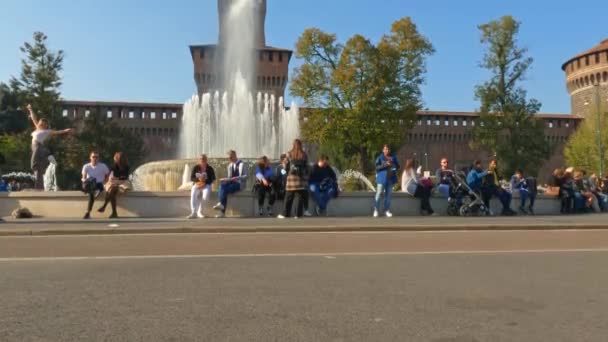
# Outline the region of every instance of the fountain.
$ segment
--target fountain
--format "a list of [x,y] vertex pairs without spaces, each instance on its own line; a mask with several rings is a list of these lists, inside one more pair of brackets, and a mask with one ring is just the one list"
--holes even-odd
[[[284,106],[284,99],[273,92],[256,91],[256,79],[259,87],[259,79],[255,65],[256,57],[264,47],[263,24],[266,5],[264,0],[218,0],[218,7],[220,14],[220,44],[214,48],[214,54],[222,57],[215,60],[213,67],[217,72],[217,81],[205,92],[199,92],[184,103],[178,157],[184,159],[154,162],[143,165],[134,172],[133,178],[135,190],[152,191],[173,191],[189,183],[184,171],[195,163],[198,155],[206,153],[220,178],[224,176],[227,150],[235,150],[243,160],[251,161],[260,156],[265,155],[272,159],[277,158],[291,147],[291,142],[299,136],[299,109],[294,103],[288,110]],[[277,82],[273,81],[276,91]]]

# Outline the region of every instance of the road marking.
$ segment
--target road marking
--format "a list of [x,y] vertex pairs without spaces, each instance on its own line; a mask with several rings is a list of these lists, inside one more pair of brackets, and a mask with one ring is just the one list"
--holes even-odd
[[[0,258],[0,262],[29,261],[66,261],[97,260],[162,259],[189,259],[230,258],[246,258],[269,257],[326,257],[328,253],[262,253],[258,254],[208,254],[186,255],[143,255],[121,256],[92,256],[70,257],[30,257]],[[608,252],[608,248],[592,248],[590,249],[539,249],[517,250],[477,250],[467,251],[463,250],[449,251],[426,251],[404,252],[354,252],[332,253],[333,256],[405,256],[428,255],[464,255],[468,254],[472,255],[507,254],[531,254],[554,253],[599,253]]]
[[34,235],[0,236],[0,239],[49,238],[72,238],[95,237],[124,237],[139,236],[143,237],[180,236],[238,236],[261,235],[302,235],[325,234],[348,235],[360,235],[371,234],[375,235],[390,234],[457,234],[494,233],[551,233],[574,232],[588,233],[591,232],[608,232],[608,229],[575,229],[569,228],[567,229],[558,227],[554,229],[541,229],[543,230],[529,229],[494,230],[490,229],[484,230],[479,229],[467,230],[460,229],[456,230],[414,230],[362,231],[302,231],[288,232],[290,231],[264,232],[213,232],[207,233],[203,232],[167,233],[130,233],[122,234],[119,230],[113,233],[103,234],[84,234],[78,235],[74,234],[60,235]]

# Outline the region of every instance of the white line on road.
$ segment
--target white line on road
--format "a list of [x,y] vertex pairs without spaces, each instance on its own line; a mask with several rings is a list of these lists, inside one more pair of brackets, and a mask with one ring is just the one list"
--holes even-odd
[[488,232],[500,234],[529,232],[534,233],[551,233],[574,232],[586,233],[591,232],[606,232],[608,229],[568,229],[556,228],[552,229],[537,230],[533,229],[525,230],[518,229],[510,230],[494,230],[490,229],[484,230],[440,230],[436,231],[424,230],[418,231],[414,230],[408,231],[401,231],[397,230],[389,231],[306,231],[287,232],[285,231],[269,232],[237,232],[233,233],[229,232],[195,233],[130,233],[122,234],[119,232],[112,234],[86,234],[78,235],[74,234],[62,235],[34,235],[0,236],[0,240],[2,239],[61,238],[105,237],[122,237],[139,236],[143,237],[178,236],[199,236],[203,235],[208,236],[237,236],[260,235],[304,235],[325,234],[348,235],[367,235],[396,234],[469,234],[488,233]]
[[143,255],[121,256],[92,256],[70,257],[31,257],[23,258],[19,257],[11,258],[0,258],[0,262],[31,261],[69,261],[92,260],[108,260],[151,259],[174,259],[239,258],[276,257],[308,257],[347,256],[405,256],[428,255],[462,255],[516,254],[566,253],[599,253],[608,252],[608,248],[600,248],[596,249],[539,249],[517,250],[503,250],[441,251],[392,252],[367,252],[323,253],[273,253],[251,254],[220,254],[178,255]]

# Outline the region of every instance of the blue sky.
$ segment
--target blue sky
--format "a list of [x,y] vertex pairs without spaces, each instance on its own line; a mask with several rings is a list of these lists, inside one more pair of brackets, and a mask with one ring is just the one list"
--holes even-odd
[[[427,83],[423,89],[425,105],[432,110],[471,111],[479,107],[473,96],[473,87],[488,77],[478,66],[483,54],[476,25],[509,14],[523,22],[519,43],[529,48],[529,53],[535,60],[525,85],[531,95],[543,103],[542,113],[568,113],[570,106],[560,65],[574,55],[596,45],[608,36],[608,29],[605,23],[608,4],[605,0],[588,0],[584,2],[545,0],[466,0],[462,1],[444,0],[411,1],[407,0],[269,0],[266,29],[268,45],[292,48],[303,29],[314,26],[336,34],[342,42],[357,32],[375,41],[389,30],[392,21],[405,16],[412,17],[421,32],[431,40],[437,51],[428,61]],[[195,91],[188,45],[217,42],[216,0],[104,0],[52,0],[2,0],[0,7],[0,82],[19,72],[21,55],[19,48],[38,29],[48,34],[51,48],[65,50],[63,97],[71,100],[183,102]],[[300,62],[293,60],[290,69]]]

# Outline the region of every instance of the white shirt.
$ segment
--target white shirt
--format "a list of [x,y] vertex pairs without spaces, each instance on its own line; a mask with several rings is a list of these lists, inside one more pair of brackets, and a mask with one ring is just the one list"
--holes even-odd
[[414,195],[419,182],[417,175],[413,168],[408,170],[404,170],[402,177],[402,182],[401,191],[407,193],[411,195]]
[[91,178],[95,178],[97,183],[103,183],[110,172],[109,168],[103,163],[99,162],[94,166],[90,163],[83,166],[82,172],[85,176],[85,180]]
[[46,139],[51,135],[52,131],[53,130],[47,129],[44,130],[38,129],[31,133],[32,137],[32,144],[34,145],[38,143],[43,144]]

